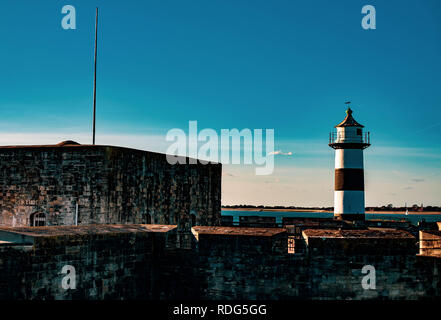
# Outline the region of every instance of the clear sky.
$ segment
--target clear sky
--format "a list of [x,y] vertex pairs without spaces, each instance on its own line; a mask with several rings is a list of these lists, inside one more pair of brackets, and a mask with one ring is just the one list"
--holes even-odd
[[[67,138],[83,143],[91,143],[94,21],[96,5],[100,7],[100,26],[97,101],[97,143],[127,146],[156,151],[166,151],[165,133],[172,128],[187,129],[189,120],[197,120],[200,128],[226,129],[235,128],[270,128],[275,130],[275,149],[292,155],[277,155],[275,172],[268,176],[255,176],[252,167],[225,165],[223,172],[223,204],[331,206],[333,201],[333,150],[328,147],[328,134],[345,116],[345,101],[351,100],[355,118],[371,132],[372,145],[365,153],[366,206],[392,203],[396,205],[412,204],[441,205],[441,1],[366,0],[318,1],[270,0],[112,1],[73,0],[59,1],[0,1],[0,145],[54,143]],[[76,30],[63,30],[61,9],[66,3],[76,7]],[[361,9],[366,3],[376,7],[376,30],[363,30]]]

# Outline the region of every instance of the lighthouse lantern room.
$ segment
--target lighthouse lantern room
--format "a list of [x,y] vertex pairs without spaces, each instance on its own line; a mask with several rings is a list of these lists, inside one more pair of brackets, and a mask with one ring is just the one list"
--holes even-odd
[[350,220],[365,220],[365,214],[364,180],[363,157],[363,150],[370,146],[370,132],[364,133],[363,130],[364,126],[358,123],[353,117],[351,107],[346,110],[346,117],[341,123],[335,126],[337,132],[331,132],[329,138],[329,146],[335,149],[335,176],[334,199],[334,216],[337,219]]

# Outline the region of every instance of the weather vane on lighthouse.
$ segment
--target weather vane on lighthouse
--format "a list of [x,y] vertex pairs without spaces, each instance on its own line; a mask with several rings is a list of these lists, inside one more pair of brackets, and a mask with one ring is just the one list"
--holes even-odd
[[350,102],[345,102],[348,107],[345,119],[335,127],[338,131],[330,133],[329,142],[329,146],[335,149],[335,171],[334,206],[334,217],[338,219],[351,220],[365,220],[364,174],[363,163],[363,150],[370,146],[370,133],[368,132],[363,134],[363,130],[364,126],[358,123],[352,116],[353,112],[349,106]]

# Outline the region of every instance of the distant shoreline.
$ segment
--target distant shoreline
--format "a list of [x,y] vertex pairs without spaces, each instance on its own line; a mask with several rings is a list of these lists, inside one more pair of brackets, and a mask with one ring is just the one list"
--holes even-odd
[[271,212],[318,212],[327,213],[331,213],[333,212],[328,210],[312,209],[295,209],[289,208],[285,209],[265,208],[264,209],[260,208],[251,208],[253,207],[247,208],[248,207],[242,208],[231,208],[221,207],[222,210],[239,211],[250,211]]
[[[316,209],[296,209],[288,208],[284,209],[262,208],[243,207],[245,208],[231,208],[221,207],[221,210],[236,211],[245,211],[268,212],[306,212],[329,213],[333,213],[333,211]],[[441,215],[441,212],[433,211],[425,211],[421,212],[417,211],[408,211],[409,215]],[[404,215],[406,211],[366,211],[366,214],[400,214]]]

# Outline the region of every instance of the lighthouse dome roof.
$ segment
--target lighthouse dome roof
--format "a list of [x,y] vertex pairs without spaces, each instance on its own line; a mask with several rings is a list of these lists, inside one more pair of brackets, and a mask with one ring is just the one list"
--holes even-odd
[[342,122],[335,126],[336,128],[339,127],[359,127],[363,128],[364,126],[359,123],[354,119],[352,115],[353,112],[350,107],[346,111],[347,114],[345,118]]

